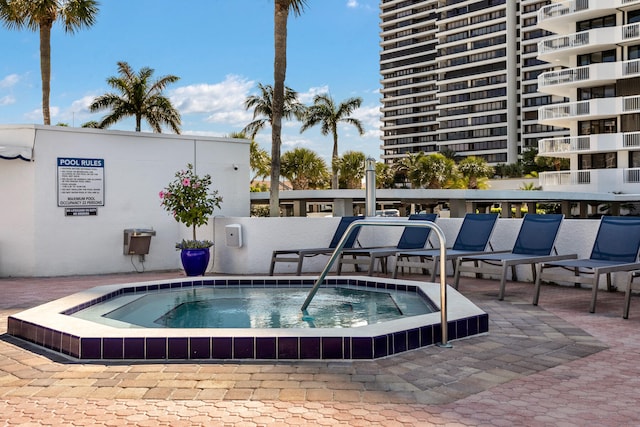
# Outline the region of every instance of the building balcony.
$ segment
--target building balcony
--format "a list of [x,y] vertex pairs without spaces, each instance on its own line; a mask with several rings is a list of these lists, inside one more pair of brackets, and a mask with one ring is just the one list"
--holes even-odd
[[570,57],[586,53],[613,49],[620,45],[624,45],[636,43],[640,42],[640,23],[627,24],[629,25],[611,27],[599,28],[566,35],[551,36],[539,42],[538,43],[538,59],[554,64],[569,66]]
[[606,1],[596,0],[567,0],[553,3],[545,6],[537,11],[537,27],[559,34],[566,34],[568,29],[575,28],[574,23],[596,17],[614,14],[619,10],[631,10],[635,8],[640,8],[640,0],[610,0]]
[[574,102],[556,104],[540,107],[538,110],[538,119],[541,124],[564,127],[570,127],[570,124],[578,120],[605,118],[625,114],[636,113],[640,112],[640,95],[635,96],[608,98],[603,98]]
[[628,133],[615,133],[588,135],[569,137],[547,138],[543,139],[538,142],[538,155],[546,157],[563,157],[567,158],[572,154],[584,153],[622,151],[636,149],[640,149],[640,132],[630,132]]
[[579,87],[601,86],[614,83],[618,80],[628,78],[640,77],[640,60],[636,59],[628,61],[592,64],[587,66],[545,72],[538,76],[538,88],[539,92],[570,98],[574,90]]
[[636,194],[640,193],[640,168],[613,168],[611,169],[598,169],[567,171],[549,172],[543,172],[539,174],[539,182],[543,189],[549,191],[587,192],[596,193],[619,193]]

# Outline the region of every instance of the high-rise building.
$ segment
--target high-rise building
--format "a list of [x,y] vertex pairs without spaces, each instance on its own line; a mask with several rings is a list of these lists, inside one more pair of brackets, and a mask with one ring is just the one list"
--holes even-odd
[[492,164],[516,162],[523,148],[536,147],[538,140],[544,137],[566,135],[567,130],[537,123],[538,106],[561,101],[565,98],[537,93],[537,76],[551,66],[536,58],[537,39],[549,34],[535,27],[538,10],[551,1],[517,0],[381,0],[381,45],[380,68],[382,76],[382,141],[382,158],[389,163],[410,153],[448,151],[463,157],[472,155],[482,157]]
[[438,151],[437,136],[438,123],[437,98],[437,10],[438,0],[400,0],[382,1],[381,5],[381,47],[380,66],[382,77],[382,104],[383,159],[389,163],[410,153]]
[[571,136],[544,139],[539,142],[539,155],[569,158],[571,171],[545,172],[540,177],[540,182],[546,190],[594,192],[640,193],[640,0],[567,0],[547,5],[538,11],[538,27],[556,34],[538,42],[538,58],[555,65],[557,69],[539,75],[539,90],[550,95],[566,97],[570,101],[539,107],[539,124],[566,127]]

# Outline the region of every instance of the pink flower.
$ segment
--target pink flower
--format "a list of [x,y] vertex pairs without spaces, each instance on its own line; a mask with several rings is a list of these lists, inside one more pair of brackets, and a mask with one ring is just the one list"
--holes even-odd
[[183,186],[190,186],[190,179],[188,178],[184,178],[182,182]]
[[159,197],[162,199],[163,199],[165,195],[164,191],[160,191],[159,193]]

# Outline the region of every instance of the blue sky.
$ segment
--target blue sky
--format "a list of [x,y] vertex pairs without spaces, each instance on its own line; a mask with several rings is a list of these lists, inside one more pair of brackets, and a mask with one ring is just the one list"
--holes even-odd
[[[182,115],[182,133],[221,136],[241,130],[252,118],[252,111],[245,111],[243,104],[248,95],[257,93],[257,83],[273,84],[273,0],[100,0],[100,10],[95,26],[69,35],[57,23],[52,33],[51,122],[78,126],[89,120],[99,120],[105,113],[89,114],[87,107],[95,97],[113,90],[105,83],[108,77],[117,75],[117,61],[126,61],[136,71],[145,66],[152,68],[156,77],[172,74],[181,78],[165,91]],[[356,150],[378,159],[380,155],[379,0],[308,0],[305,12],[297,17],[290,14],[288,28],[288,55],[286,84],[298,92],[303,103],[310,105],[315,94],[329,92],[337,103],[355,95],[362,98],[363,106],[353,114],[363,122],[367,135],[359,136],[353,125],[339,127],[339,151]],[[9,30],[0,25],[0,51],[4,53],[0,66],[0,124],[42,123],[39,48],[38,34],[27,30]],[[316,151],[326,159],[330,159],[332,143],[330,136],[321,136],[318,126],[300,134],[300,122],[286,122],[283,131],[283,151],[302,146]],[[258,134],[256,141],[270,152],[271,137],[269,127]],[[134,130],[133,121],[123,121],[111,129]]]

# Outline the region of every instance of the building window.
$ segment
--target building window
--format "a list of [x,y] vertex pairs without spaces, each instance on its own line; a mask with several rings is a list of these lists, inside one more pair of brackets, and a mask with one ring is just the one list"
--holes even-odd
[[630,151],[629,154],[629,166],[632,168],[640,168],[640,151]]
[[579,66],[584,66],[592,64],[608,62],[616,62],[616,49],[609,50],[600,52],[593,52],[588,54],[580,55],[579,54],[577,58]]
[[617,122],[615,118],[608,118],[599,120],[583,121],[579,122],[579,135],[601,134],[606,133],[617,133]]
[[608,85],[604,86],[600,86],[587,88],[578,88],[578,100],[581,101],[592,99],[604,98],[608,98],[615,97],[616,95],[615,85]]
[[625,114],[620,117],[621,123],[621,132],[636,132],[640,131],[640,114]]
[[636,11],[631,11],[627,13],[627,24],[636,23],[640,22],[640,10],[634,10]]
[[580,170],[595,169],[600,169],[617,168],[617,156],[615,152],[610,152],[608,153],[601,153],[583,154],[579,156],[580,162]]
[[615,15],[609,15],[607,16],[594,18],[590,20],[581,21],[576,23],[576,32],[584,31],[597,28],[612,27],[616,27],[616,19]]

